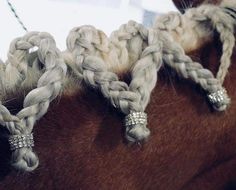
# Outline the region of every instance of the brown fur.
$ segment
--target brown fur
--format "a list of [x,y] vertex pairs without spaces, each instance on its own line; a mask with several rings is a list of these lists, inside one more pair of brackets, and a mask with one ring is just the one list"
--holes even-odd
[[[236,54],[232,58],[233,63],[225,83],[226,88],[232,100],[230,108],[224,113],[218,113],[213,111],[208,104],[202,91],[190,82],[178,78],[167,68],[162,69],[157,86],[152,94],[151,101],[147,109],[149,126],[152,132],[149,141],[143,145],[127,145],[123,138],[122,115],[110,106],[108,102],[98,93],[90,89],[86,89],[75,94],[65,95],[55,101],[50,107],[49,111],[37,124],[34,131],[36,144],[35,150],[38,154],[40,161],[40,167],[31,173],[21,173],[11,170],[8,163],[10,155],[6,140],[1,137],[0,146],[0,190],[38,190],[43,189],[54,190],[78,189],[93,190],[108,190],[112,189],[123,190],[221,190],[236,189],[236,94],[235,88],[236,84]],[[212,44],[208,44],[200,50],[191,54],[194,59],[201,62],[213,71],[217,70],[221,53],[219,41],[215,40]],[[16,109],[20,104],[15,101],[10,101],[8,107]]]

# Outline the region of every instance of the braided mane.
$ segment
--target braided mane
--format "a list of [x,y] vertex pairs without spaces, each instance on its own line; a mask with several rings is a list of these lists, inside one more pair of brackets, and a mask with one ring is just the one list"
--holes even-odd
[[[125,115],[125,135],[127,140],[131,142],[138,142],[147,140],[150,134],[147,124],[145,110],[150,100],[152,91],[156,85],[159,71],[164,64],[173,69],[181,78],[190,79],[205,91],[214,108],[219,111],[224,111],[231,102],[222,85],[230,65],[230,60],[235,42],[234,34],[235,19],[225,12],[224,8],[209,5],[205,5],[195,9],[190,9],[183,15],[172,13],[159,18],[156,25],[152,28],[147,28],[133,21],[123,25],[108,38],[104,33],[92,26],[83,26],[72,29],[67,38],[67,49],[64,53],[57,49],[55,42],[52,36],[47,33],[31,32],[20,38],[16,39],[11,43],[6,64],[0,66],[1,78],[2,100],[7,99],[7,95],[13,91],[26,88],[30,89],[24,100],[23,109],[14,115],[1,103],[0,108],[0,124],[8,130],[11,137],[31,135],[35,122],[41,118],[47,112],[49,105],[66,87],[75,85],[79,86],[81,82],[99,91],[116,108]],[[214,32],[218,32],[223,45],[223,53],[219,70],[216,77],[208,70],[185,54],[189,49],[185,47],[191,33],[196,42],[200,39],[214,36]],[[12,142],[13,151],[12,158],[12,165],[18,169],[28,171],[34,170],[38,165],[38,158],[32,149],[33,143],[28,146],[18,147]],[[131,79],[128,84],[118,76],[123,72],[129,72]],[[30,52],[36,46],[39,50]],[[68,66],[70,76],[66,77]],[[189,22],[193,27],[189,30]]]

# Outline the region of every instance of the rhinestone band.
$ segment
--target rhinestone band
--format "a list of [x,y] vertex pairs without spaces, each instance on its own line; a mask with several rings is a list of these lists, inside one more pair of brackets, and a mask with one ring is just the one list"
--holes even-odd
[[10,150],[11,149],[13,151],[17,149],[24,148],[30,148],[34,146],[33,134],[31,133],[32,134],[22,135],[13,135],[9,137]]
[[225,89],[224,88],[222,89],[217,91],[213,93],[207,95],[209,100],[211,104],[213,104],[217,107],[218,107],[222,106],[227,99],[229,99],[229,98]]
[[128,126],[132,126],[138,124],[146,125],[147,123],[147,114],[143,112],[133,112],[129,114],[125,117],[125,125]]

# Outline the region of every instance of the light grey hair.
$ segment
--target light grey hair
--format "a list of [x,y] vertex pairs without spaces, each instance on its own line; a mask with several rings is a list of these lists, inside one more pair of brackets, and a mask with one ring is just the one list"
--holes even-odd
[[[18,135],[27,135],[31,134],[35,123],[38,120],[46,113],[50,102],[57,97],[61,90],[63,81],[66,74],[67,67],[66,66],[60,52],[56,47],[53,37],[47,33],[29,32],[24,36],[13,41],[10,46],[7,63],[5,67],[5,75],[1,76],[1,80],[8,81],[6,88],[11,88],[18,83],[23,83],[26,79],[28,66],[27,63],[27,57],[30,49],[36,46],[38,47],[37,55],[41,63],[44,64],[44,71],[37,83],[37,87],[29,92],[24,99],[23,108],[16,115],[12,115],[8,109],[4,105],[0,104],[0,124],[8,130],[11,136]],[[12,154],[12,164],[15,168],[26,171],[33,171],[39,164],[38,158],[31,148],[24,147],[19,149],[14,150]]]
[[[68,66],[76,78],[93,88],[97,89],[110,101],[111,105],[120,110],[126,117],[130,114],[137,112],[143,114],[150,100],[151,94],[157,82],[158,73],[164,63],[172,69],[181,77],[186,79],[190,79],[201,87],[208,94],[214,94],[223,89],[222,85],[230,65],[230,58],[232,54],[235,43],[234,32],[235,21],[231,15],[222,7],[218,7],[210,5],[204,5],[198,8],[189,9],[184,15],[177,13],[171,13],[158,18],[156,25],[151,28],[146,28],[142,25],[135,22],[131,21],[123,25],[117,30],[113,32],[109,38],[101,31],[92,26],[87,25],[75,28],[71,30],[67,38],[67,50],[62,53],[57,49],[53,37],[47,33],[33,32],[29,32],[25,36],[16,39],[11,43],[6,64],[0,64],[1,101],[9,90],[15,90],[20,86],[29,86],[28,81],[32,80],[36,82],[35,87],[31,85],[31,90],[24,99],[23,108],[15,115],[11,114],[9,110],[0,102],[0,124],[8,130],[10,135],[28,135],[32,133],[33,127],[36,121],[42,117],[47,111],[50,102],[58,96],[62,89]],[[186,42],[193,36],[193,40],[197,43],[198,39],[206,39],[213,36],[213,31],[217,31],[223,44],[223,53],[219,70],[216,77],[199,63],[194,61],[186,55],[185,48]],[[14,150],[12,154],[12,164],[15,168],[26,171],[33,171],[39,164],[38,158],[31,148],[24,147],[19,149]],[[131,126],[127,125],[125,135],[128,141],[134,142],[146,140],[150,136],[150,131],[147,127],[147,122],[142,123],[135,123]],[[230,102],[226,93],[220,105],[212,105],[216,110],[221,111],[225,110]],[[121,80],[120,74],[124,72],[130,72],[131,80],[128,84]],[[38,50],[31,52],[33,47],[38,47]],[[192,28],[189,29],[189,23]]]

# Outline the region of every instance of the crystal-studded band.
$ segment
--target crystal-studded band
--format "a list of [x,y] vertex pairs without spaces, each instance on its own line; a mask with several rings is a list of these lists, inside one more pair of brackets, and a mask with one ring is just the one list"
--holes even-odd
[[24,148],[32,148],[34,145],[33,134],[31,133],[32,134],[20,135],[14,135],[10,136],[8,140],[10,145],[10,149],[13,151],[17,149]]
[[125,119],[125,126],[133,126],[137,124],[139,124],[146,125],[147,123],[147,114],[143,112],[132,112],[126,116]]
[[209,99],[210,103],[217,107],[219,107],[223,105],[229,98],[227,94],[227,91],[223,88],[213,93],[207,95],[208,99]]

